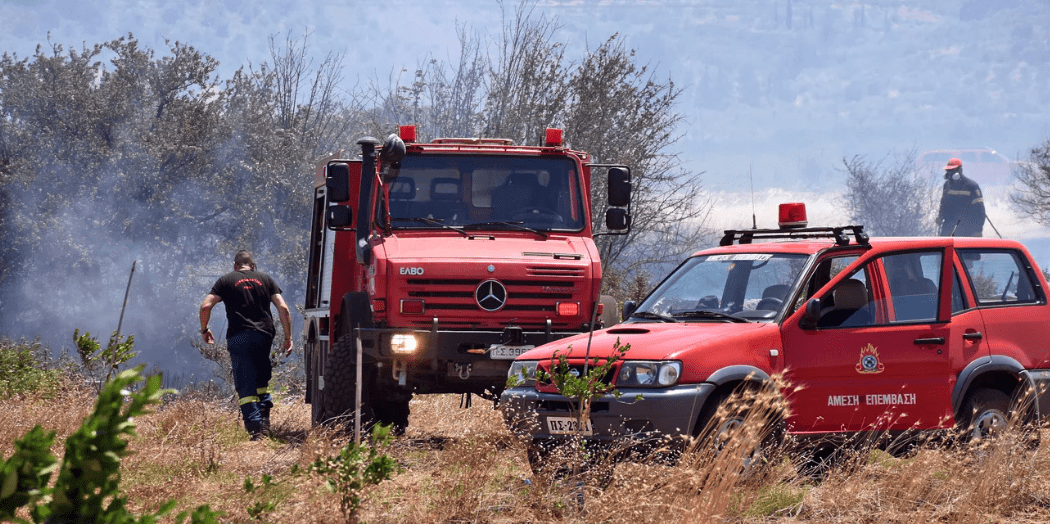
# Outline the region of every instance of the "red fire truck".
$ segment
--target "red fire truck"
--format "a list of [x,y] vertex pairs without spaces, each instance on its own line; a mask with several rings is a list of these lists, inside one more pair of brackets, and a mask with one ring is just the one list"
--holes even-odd
[[[565,147],[560,129],[547,129],[543,146],[520,146],[507,139],[475,138],[438,138],[429,143],[417,143],[415,126],[402,126],[381,145],[371,137],[359,140],[360,157],[326,161],[316,171],[305,317],[307,385],[306,402],[311,404],[314,424],[336,419],[351,420],[359,384],[362,420],[393,424],[398,431],[407,427],[411,395],[431,393],[466,393],[496,401],[505,386],[508,368],[515,357],[536,346],[619,320],[614,301],[599,295],[602,269],[593,237],[591,202],[592,173],[605,172],[608,203],[604,232],[624,235],[630,226],[630,169],[625,166],[592,163],[588,154]],[[360,355],[361,381],[357,380],[358,351]]]

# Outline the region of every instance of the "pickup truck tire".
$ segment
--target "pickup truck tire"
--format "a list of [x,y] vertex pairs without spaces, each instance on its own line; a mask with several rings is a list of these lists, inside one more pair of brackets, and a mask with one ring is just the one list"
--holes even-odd
[[978,388],[971,392],[963,403],[959,418],[959,428],[962,432],[964,441],[974,441],[989,438],[993,438],[1009,426],[1011,411],[1011,401],[1009,396],[1001,391],[989,388]]
[[[780,451],[780,446],[783,436],[783,418],[780,414],[771,412],[767,413],[761,411],[770,409],[757,404],[753,393],[739,389],[733,392],[727,391],[716,393],[709,398],[702,409],[696,426],[697,444],[702,449],[713,449],[718,455],[727,449],[740,454],[740,462],[741,474],[753,471],[760,465],[769,461],[774,454]],[[758,434],[759,442],[736,444],[732,442],[733,433],[743,431],[746,425],[762,423]],[[718,408],[724,405],[725,409],[720,412]],[[733,467],[732,463],[726,463],[726,467]]]
[[403,435],[408,425],[410,410],[409,403],[412,395],[399,395],[398,398],[381,402],[377,401],[372,404],[377,421],[383,424],[392,426],[392,434],[396,436]]

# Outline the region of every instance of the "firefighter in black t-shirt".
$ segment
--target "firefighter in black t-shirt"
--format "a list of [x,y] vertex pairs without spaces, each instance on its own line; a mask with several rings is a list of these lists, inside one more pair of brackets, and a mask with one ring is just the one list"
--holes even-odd
[[269,391],[269,381],[273,373],[269,353],[276,332],[270,308],[271,303],[277,308],[283,330],[285,355],[291,354],[292,338],[290,311],[281,294],[281,289],[269,275],[256,270],[256,265],[250,252],[242,250],[235,255],[234,270],[220,277],[202,303],[200,309],[200,320],[203,340],[207,345],[216,341],[208,326],[212,308],[219,302],[224,302],[228,321],[227,346],[230,355],[234,382],[245,427],[252,440],[258,440],[270,434],[270,410],[273,406]]
[[962,161],[957,158],[951,158],[944,168],[945,172],[945,178],[939,212],[936,222],[939,228],[939,236],[963,236],[978,237],[982,236],[983,225],[986,219],[983,197],[980,187],[976,182],[962,174]]

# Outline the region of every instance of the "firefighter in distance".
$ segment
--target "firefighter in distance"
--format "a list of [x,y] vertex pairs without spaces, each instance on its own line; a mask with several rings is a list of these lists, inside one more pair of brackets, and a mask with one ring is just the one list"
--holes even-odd
[[939,236],[958,236],[981,237],[986,216],[985,206],[982,193],[978,183],[962,174],[962,161],[957,158],[951,158],[944,168],[944,183],[938,216],[936,222],[939,228]]

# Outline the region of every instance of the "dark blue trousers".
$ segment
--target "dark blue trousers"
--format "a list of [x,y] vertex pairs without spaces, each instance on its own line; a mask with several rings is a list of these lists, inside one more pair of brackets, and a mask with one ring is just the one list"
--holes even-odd
[[269,355],[273,338],[267,334],[251,330],[245,330],[227,338],[227,346],[230,356],[235,387],[246,430],[253,435],[269,429],[269,413],[272,403],[269,388],[269,382],[272,376],[272,366]]

